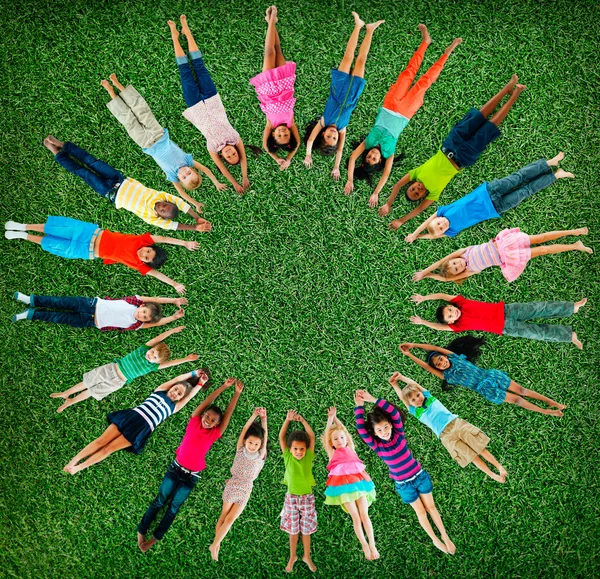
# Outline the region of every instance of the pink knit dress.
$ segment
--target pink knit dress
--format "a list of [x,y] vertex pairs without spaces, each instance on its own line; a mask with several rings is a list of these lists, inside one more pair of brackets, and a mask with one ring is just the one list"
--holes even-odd
[[290,128],[293,121],[293,112],[295,103],[294,90],[296,63],[290,61],[281,66],[265,71],[250,79],[250,83],[254,86],[259,100],[261,109],[274,127],[285,125]]

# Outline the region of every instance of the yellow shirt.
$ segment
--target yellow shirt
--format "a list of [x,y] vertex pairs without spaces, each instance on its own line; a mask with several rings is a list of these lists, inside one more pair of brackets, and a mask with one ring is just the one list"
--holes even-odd
[[425,186],[428,191],[427,200],[434,201],[438,200],[442,191],[454,176],[459,172],[448,159],[440,149],[435,155],[422,165],[410,171],[409,174],[411,180],[418,180]]
[[172,220],[163,218],[158,216],[154,208],[156,202],[169,202],[175,204],[181,212],[186,213],[191,207],[179,197],[164,192],[160,192],[146,187],[136,180],[131,178],[127,178],[118,190],[115,201],[115,205],[117,209],[125,208],[127,210],[132,212],[148,223],[164,229],[172,230],[176,230],[178,223]]

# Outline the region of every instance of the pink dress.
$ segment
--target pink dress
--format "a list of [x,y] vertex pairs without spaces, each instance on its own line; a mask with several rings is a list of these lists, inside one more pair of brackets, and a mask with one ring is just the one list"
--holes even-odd
[[250,79],[250,83],[254,86],[259,100],[261,109],[274,127],[281,125],[285,125],[289,128],[292,124],[293,118],[293,111],[296,100],[294,97],[294,85],[296,77],[295,72],[296,66],[296,62],[286,62],[284,65],[265,71]]

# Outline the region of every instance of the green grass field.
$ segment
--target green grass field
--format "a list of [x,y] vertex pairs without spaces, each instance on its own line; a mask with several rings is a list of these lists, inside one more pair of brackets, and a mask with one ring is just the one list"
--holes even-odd
[[[563,167],[577,177],[560,181],[499,220],[478,225],[452,240],[407,244],[402,240],[418,220],[392,233],[387,222],[410,209],[400,196],[389,218],[381,219],[366,204],[371,189],[362,181],[348,199],[328,175],[334,161],[317,156],[310,172],[302,166],[303,146],[285,174],[264,154],[248,162],[252,189],[241,198],[231,189],[217,193],[207,180],[196,194],[215,229],[209,234],[182,232],[180,237],[201,241],[197,253],[171,246],[164,273],[188,285],[187,331],[169,340],[176,358],[196,351],[220,384],[231,374],[247,384],[228,433],[208,454],[208,468],[163,541],[144,556],[136,547],[136,525],[156,492],[198,399],[157,429],[140,457],[122,452],[71,478],[61,468],[85,445],[103,432],[108,412],[137,405],[156,386],[181,372],[177,369],[146,377],[100,402],[91,399],[58,415],[49,394],[78,382],[84,372],[133,350],[158,331],[118,334],[9,320],[23,308],[11,298],[13,292],[65,295],[175,295],[171,288],[123,267],[63,260],[22,241],[1,240],[0,327],[4,340],[1,381],[0,575],[7,577],[284,577],[288,538],[278,527],[285,489],[276,435],[288,408],[297,408],[320,435],[326,423],[326,407],[336,403],[341,419],[352,425],[353,392],[357,387],[394,399],[386,378],[398,369],[432,390],[452,410],[491,436],[490,450],[510,472],[506,485],[497,484],[473,467],[461,470],[427,428],[409,416],[405,432],[413,453],[433,477],[435,501],[458,552],[452,557],[438,552],[421,529],[411,508],[401,503],[383,462],[357,438],[357,449],[376,485],[378,498],[370,510],[382,559],[365,562],[346,513],[323,505],[327,457],[319,444],[314,470],[320,530],[313,537],[313,557],[320,577],[450,577],[591,578],[599,575],[598,449],[598,257],[574,252],[535,259],[517,281],[509,285],[496,267],[457,287],[429,280],[414,285],[410,275],[459,247],[490,240],[501,228],[518,226],[529,234],[589,226],[588,243],[598,251],[600,138],[598,45],[600,26],[598,4],[590,1],[524,2],[338,2],[286,0],[278,5],[283,53],[298,64],[296,120],[301,130],[323,109],[329,89],[329,69],[338,65],[353,23],[350,11],[356,9],[365,20],[387,19],[376,33],[366,71],[367,87],[349,125],[347,145],[366,136],[385,93],[419,44],[418,22],[427,22],[434,41],[423,63],[427,68],[456,35],[464,39],[397,144],[407,157],[395,167],[381,202],[399,177],[434,153],[451,126],[472,106],[480,106],[516,72],[528,87],[502,126],[503,135],[474,166],[457,176],[443,195],[446,203],[467,193],[483,181],[504,176],[534,160],[565,151]],[[10,2],[1,8],[0,179],[4,218],[39,224],[50,214],[68,215],[130,234],[148,231],[144,223],[125,211],[118,212],[79,180],[61,169],[41,143],[48,133],[76,143],[149,186],[174,192],[159,169],[128,137],[104,105],[108,97],[98,83],[114,71],[138,88],[175,141],[213,168],[201,134],[181,116],[184,106],[166,20],[185,12],[233,124],[246,142],[259,145],[265,120],[248,79],[262,69],[266,3],[92,2],[64,3]],[[451,337],[408,322],[414,312],[433,320],[436,303],[417,308],[408,300],[411,293],[461,292],[471,299],[511,302],[590,297],[590,303],[571,320],[585,348],[491,336],[480,365],[505,370],[516,381],[569,405],[562,420],[507,405],[496,407],[465,388],[442,394],[439,382],[401,356],[397,344],[406,341],[446,344]],[[269,409],[270,453],[247,508],[222,545],[220,562],[213,563],[208,552],[240,429],[256,405]],[[309,577],[307,566],[298,562],[294,575]]]

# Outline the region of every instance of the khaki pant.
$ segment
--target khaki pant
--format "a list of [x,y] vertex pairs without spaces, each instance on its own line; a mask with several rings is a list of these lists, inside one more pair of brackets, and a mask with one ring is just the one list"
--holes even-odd
[[478,428],[460,418],[456,418],[446,426],[440,436],[440,440],[451,456],[462,468],[466,467],[473,459],[484,451],[490,441],[489,437]]

